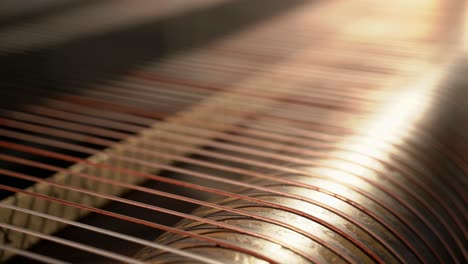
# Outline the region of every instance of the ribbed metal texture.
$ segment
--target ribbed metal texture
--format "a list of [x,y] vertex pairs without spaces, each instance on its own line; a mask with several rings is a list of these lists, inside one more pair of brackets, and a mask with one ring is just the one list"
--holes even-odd
[[[77,18],[89,17],[91,21],[106,20],[97,15],[109,3],[85,4],[68,20],[64,14],[39,19],[42,24],[27,23],[15,30],[0,29],[0,36],[19,36],[1,44],[4,62],[15,61],[2,81],[0,119],[0,253],[0,260],[9,262],[84,263],[463,263],[467,261],[466,198],[468,163],[468,113],[465,106],[468,96],[467,68],[464,56],[461,25],[465,15],[463,1],[391,1],[274,1],[265,9],[264,20],[257,20],[262,1],[202,1],[186,6],[177,1],[161,9],[136,3],[115,2],[111,10],[145,29],[132,30],[140,48],[149,51],[151,45],[142,45],[144,33],[158,32],[166,53],[152,52],[153,58],[141,59],[143,52],[137,51],[104,62],[69,54],[67,48],[81,52],[88,46],[62,32],[66,24],[93,43],[108,47],[113,40],[122,40],[111,49],[118,52],[130,39],[107,34],[102,38],[94,35],[125,22],[112,19],[93,28]],[[243,30],[229,31],[222,24],[209,26],[208,9],[220,16],[231,14],[230,20]],[[196,18],[204,20],[186,27],[193,29],[194,47],[177,29]],[[69,55],[73,60],[69,68],[49,70],[37,66],[61,65]],[[103,65],[102,76],[84,65]],[[57,46],[38,51],[33,50],[43,45]],[[159,21],[154,27],[145,23],[152,19]],[[65,21],[62,26],[52,21]]]

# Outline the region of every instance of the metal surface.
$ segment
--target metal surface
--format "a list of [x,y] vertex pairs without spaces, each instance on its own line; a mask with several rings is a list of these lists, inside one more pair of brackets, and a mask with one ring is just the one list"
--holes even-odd
[[[129,65],[117,77],[94,81],[78,76],[65,81],[54,81],[52,76],[37,76],[24,82],[5,77],[1,94],[21,103],[5,104],[0,109],[0,166],[2,196],[6,198],[0,202],[1,258],[10,261],[124,263],[463,263],[467,261],[466,198],[468,163],[468,113],[464,107],[468,95],[462,24],[465,15],[463,1],[306,1],[275,16],[190,50],[172,53],[137,66]],[[214,0],[222,11],[224,5],[243,6]],[[201,1],[197,10],[202,10],[212,1]],[[43,40],[31,37],[33,46]],[[177,6],[166,9],[177,15]],[[56,33],[57,39],[64,41],[65,35]],[[30,46],[25,40],[19,50]],[[25,98],[16,99],[19,90]],[[39,70],[33,67],[31,77]]]

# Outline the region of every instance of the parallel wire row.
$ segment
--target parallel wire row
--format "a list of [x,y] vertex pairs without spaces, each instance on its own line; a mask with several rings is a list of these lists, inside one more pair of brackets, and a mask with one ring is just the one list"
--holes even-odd
[[[2,176],[40,183],[85,197],[96,197],[186,219],[177,228],[55,197],[0,184],[1,189],[58,204],[108,216],[166,231],[167,245],[162,238],[156,243],[39,212],[16,205],[0,204],[1,207],[101,233],[149,247],[139,256],[149,260],[154,257],[168,258],[168,253],[206,263],[220,263],[212,256],[206,255],[195,245],[222,248],[271,263],[292,259],[316,263],[333,260],[348,263],[370,262],[385,263],[392,261],[404,263],[409,260],[423,262],[450,260],[459,264],[466,255],[466,213],[463,197],[466,181],[459,176],[467,174],[468,165],[461,155],[439,143],[421,122],[413,124],[407,130],[396,132],[398,141],[373,138],[356,127],[368,121],[385,99],[399,92],[397,84],[409,82],[407,76],[413,76],[420,71],[419,53],[431,53],[435,49],[426,43],[410,40],[380,44],[381,49],[370,61],[355,61],[363,52],[354,52],[376,44],[341,36],[337,27],[324,28],[323,44],[311,45],[310,35],[299,31],[286,40],[278,39],[289,27],[272,24],[242,36],[242,45],[230,39],[214,47],[184,55],[164,63],[132,72],[122,80],[105,83],[84,92],[58,88],[54,97],[39,105],[29,105],[19,110],[1,109],[1,147],[15,152],[0,154],[0,159],[8,163],[67,175],[82,182],[79,186],[59,183],[10,169],[0,169]],[[114,187],[131,190],[203,206],[198,213],[190,214],[108,194],[104,189]],[[63,244],[119,261],[139,264],[141,260],[8,224],[0,223],[5,233],[18,232]],[[160,121],[207,98],[220,104],[211,115],[196,116],[181,123],[159,126]],[[102,177],[113,173],[164,183],[210,195],[210,201],[140,186],[117,176]],[[266,245],[279,244],[278,254],[266,255],[265,249],[214,235],[209,226],[250,237]],[[275,226],[280,233],[291,234],[299,241],[308,240],[306,245],[280,238],[264,230],[253,228],[235,221],[258,221],[264,226]],[[259,207],[304,219],[298,225],[281,218],[252,211],[248,207]],[[430,167],[433,156],[453,159],[453,171],[447,173],[445,168]],[[44,262],[61,262],[4,245],[4,249]],[[87,169],[79,172],[51,164],[49,160],[85,165]],[[362,152],[354,147],[376,139],[380,141],[373,154]],[[133,137],[136,143],[119,152],[102,152],[102,148],[111,148]],[[316,209],[309,212],[270,197],[306,204]],[[184,175],[184,181],[149,172],[162,170]],[[92,161],[84,157],[104,153],[112,162]],[[186,169],[176,164],[166,164],[165,159],[196,167],[200,170]],[[234,80],[246,78],[245,89],[237,89]],[[269,71],[267,65],[276,60],[284,64]],[[217,93],[229,94],[227,102],[223,97],[217,102]],[[226,130],[219,130],[219,124],[228,124],[235,123]],[[330,221],[316,210],[340,220]],[[305,14],[292,16],[303,23]],[[264,30],[277,43],[260,34]],[[296,192],[294,188],[303,188],[310,193]],[[46,94],[47,90],[35,89],[34,92]],[[275,23],[284,25],[284,17]],[[261,106],[252,112],[251,105]],[[441,93],[430,96],[448,97]],[[309,28],[316,23],[302,25]],[[261,60],[253,62],[253,55]],[[433,186],[444,186],[435,191]],[[380,72],[371,71],[379,66]]]

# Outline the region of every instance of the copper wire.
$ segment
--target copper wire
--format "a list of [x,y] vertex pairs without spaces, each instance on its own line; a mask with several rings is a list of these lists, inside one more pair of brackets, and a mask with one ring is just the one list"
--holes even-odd
[[[99,134],[99,135],[103,135],[100,129],[98,130]],[[424,217],[420,216],[419,217],[420,219],[424,221]],[[90,129],[87,130],[89,131],[96,132]],[[430,227],[430,223],[425,222],[427,223],[425,224],[429,224]],[[115,135],[114,134],[113,132],[111,136]],[[153,155],[158,155],[154,153],[153,153]],[[441,239],[442,243],[444,243],[443,239],[442,241]],[[177,157],[172,157],[175,158],[177,159]],[[239,170],[235,171],[238,172],[239,172]],[[187,159],[185,158],[184,158],[185,160]],[[220,166],[218,165],[217,165],[218,167]],[[375,182],[374,185],[376,185]],[[211,165],[213,164],[208,164]],[[46,118],[45,120],[47,120]],[[124,137],[123,135],[122,137]],[[248,148],[247,150],[249,150]],[[159,155],[161,155],[160,153]],[[394,195],[393,197],[395,197]],[[60,126],[60,123],[59,124]],[[107,134],[106,135],[107,137]],[[198,162],[199,164],[199,161]]]
[[[235,220],[266,223],[298,234],[348,263],[360,263],[350,250],[357,250],[376,263],[418,261],[422,263],[443,262],[463,263],[468,257],[465,246],[467,234],[465,196],[466,183],[459,175],[468,173],[466,155],[439,138],[425,112],[422,118],[407,120],[404,128],[393,131],[393,139],[367,133],[363,124],[371,123],[374,116],[394,95],[406,97],[404,83],[414,83],[413,77],[427,70],[418,64],[432,59],[428,54],[441,53],[448,25],[440,17],[442,4],[406,3],[423,9],[412,12],[402,9],[404,16],[415,16],[406,24],[396,20],[398,32],[380,38],[364,23],[383,22],[382,33],[386,30],[387,14],[396,11],[387,6],[332,2],[310,15],[298,9],[284,17],[189,52],[152,64],[130,69],[117,80],[109,80],[95,84],[92,89],[75,89],[73,81],[50,90],[45,88],[17,88],[43,99],[41,103],[0,109],[0,147],[8,151],[0,155],[0,161],[15,165],[12,169],[0,168],[2,176],[19,179],[181,218],[183,225],[173,227],[85,204],[0,184],[0,189],[164,231],[162,238],[172,235],[168,241],[152,242],[18,206],[0,203],[0,207],[27,214],[55,221],[132,242],[155,250],[155,259],[172,254],[182,258],[208,263],[224,262],[192,249],[206,246],[239,252],[270,263],[280,263],[278,259],[241,243],[217,238],[217,232],[227,232],[273,243],[309,262],[320,263],[323,257],[287,239],[235,224]],[[16,165],[65,174],[70,178],[116,187],[193,204],[213,211],[200,211],[190,214],[177,209],[148,204],[91,189],[87,185],[76,186],[16,171]],[[72,247],[126,263],[142,263],[138,256],[130,257],[1,222],[0,227]],[[142,186],[138,184],[90,173],[87,168],[165,184],[223,200],[205,200]],[[450,89],[439,88],[417,95],[410,103],[417,108],[439,109],[451,101]],[[274,210],[307,219],[330,233],[323,236],[311,232],[304,226],[275,219]],[[326,221],[323,217],[282,202],[277,202],[276,198],[307,203],[332,214],[336,221]],[[59,260],[1,244],[0,249],[43,262],[64,263]],[[213,102],[212,114],[193,115],[180,122],[170,122],[207,101]],[[50,161],[78,164],[87,170],[77,171],[55,165]],[[438,167],[432,160],[445,157],[453,168]],[[186,177],[187,181],[162,175],[161,170]],[[53,31],[41,37],[56,39],[60,35]],[[90,156],[108,159],[108,163],[85,158]],[[292,188],[308,190],[308,194],[287,191]],[[271,215],[264,215],[251,209],[270,210]],[[313,194],[323,195],[331,202],[319,200]],[[367,152],[358,146],[373,146],[372,152]],[[339,245],[338,237],[347,243],[349,248]],[[382,12],[378,19],[370,16],[374,12]],[[113,151],[122,145],[126,146],[122,152]],[[198,242],[184,244],[187,238]],[[200,169],[184,168],[180,163]],[[454,105],[462,112],[464,105]],[[379,115],[383,121],[389,113]],[[352,232],[359,229],[365,236]],[[335,200],[342,204],[330,206]],[[12,91],[0,91],[8,96]],[[461,131],[449,131],[461,136]]]

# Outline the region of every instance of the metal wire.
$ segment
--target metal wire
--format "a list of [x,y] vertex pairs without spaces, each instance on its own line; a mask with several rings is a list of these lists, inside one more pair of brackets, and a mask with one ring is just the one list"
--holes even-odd
[[[466,258],[467,219],[465,197],[468,163],[463,149],[450,142],[434,125],[466,120],[466,111],[456,98],[461,89],[441,87],[441,83],[457,53],[451,50],[444,59],[435,59],[442,51],[456,46],[444,33],[452,24],[441,20],[443,3],[397,1],[392,7],[382,1],[374,5],[349,1],[335,1],[320,5],[306,4],[303,8],[197,49],[130,69],[119,78],[93,84],[91,89],[73,89],[79,82],[47,88],[23,86],[0,90],[1,95],[12,96],[21,93],[42,98],[38,103],[0,107],[1,178],[13,180],[0,185],[0,189],[14,194],[0,203],[1,223],[5,242],[9,234],[20,233],[11,244],[0,245],[0,250],[43,262],[64,263],[60,260],[24,250],[41,238],[118,261],[129,263],[161,262],[172,263],[194,262],[213,263],[235,262],[270,263],[401,263],[464,262]],[[54,232],[65,226],[72,226],[147,247],[133,257],[54,236]],[[164,232],[154,242],[80,222],[78,218],[90,213],[139,225]],[[128,212],[120,213],[102,207],[110,202],[179,219],[175,227]],[[199,206],[193,213],[166,204],[164,200]],[[140,201],[127,195],[127,191],[148,195],[155,203]],[[442,122],[447,106],[453,103],[457,116]],[[467,138],[447,125],[447,130],[465,146]],[[55,222],[45,227],[33,223],[38,218]],[[32,187],[22,189],[14,186],[19,181],[33,183]],[[38,72],[29,80],[32,84],[45,78]],[[52,206],[62,206],[64,212],[52,211]],[[58,42],[59,36],[52,31],[50,37]],[[401,20],[395,20],[395,14],[402,12]],[[67,214],[69,208],[77,211]]]

